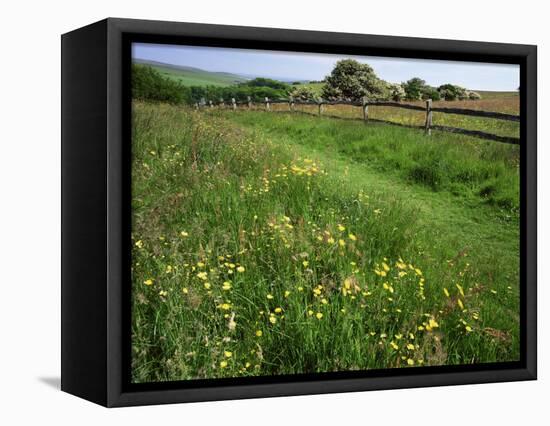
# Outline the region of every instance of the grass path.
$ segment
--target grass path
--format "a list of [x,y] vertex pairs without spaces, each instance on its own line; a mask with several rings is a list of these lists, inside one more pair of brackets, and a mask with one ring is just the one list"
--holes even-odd
[[[378,194],[404,202],[416,212],[415,217],[410,219],[418,224],[423,233],[418,239],[431,244],[420,248],[426,256],[443,257],[449,260],[464,254],[484,264],[501,264],[502,278],[492,277],[495,281],[489,286],[497,288],[497,292],[508,293],[511,297],[487,301],[486,312],[491,322],[506,330],[515,329],[519,321],[517,300],[519,300],[519,227],[517,217],[511,217],[476,199],[457,196],[447,191],[435,191],[422,185],[415,184],[405,181],[396,173],[382,172],[364,162],[354,162],[347,153],[341,153],[336,144],[324,144],[316,148],[310,144],[304,145],[301,139],[284,133],[276,126],[271,128],[253,124],[248,119],[230,114],[229,118],[267,137],[288,145],[295,151],[296,155],[317,158],[331,174],[338,176],[348,175],[350,184],[356,187],[355,191],[367,190],[371,193]],[[312,126],[319,118],[311,118]]]

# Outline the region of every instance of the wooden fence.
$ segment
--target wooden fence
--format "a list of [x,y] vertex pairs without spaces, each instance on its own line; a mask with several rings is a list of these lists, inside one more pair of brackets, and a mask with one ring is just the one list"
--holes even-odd
[[[433,107],[431,99],[426,101],[425,107],[405,103],[384,101],[369,101],[364,97],[362,102],[344,101],[307,101],[290,98],[286,99],[270,99],[266,97],[264,101],[255,104],[249,96],[247,101],[236,101],[234,97],[226,104],[222,98],[217,102],[203,100],[195,104],[195,108],[208,107],[212,108],[216,106],[237,110],[240,105],[252,110],[258,104],[266,111],[273,111],[273,104],[288,104],[288,112],[298,112],[312,115],[325,116],[333,118],[381,122],[412,128],[421,128],[425,130],[426,134],[430,135],[432,129],[446,132],[457,133],[495,141],[513,144],[519,144],[519,138],[498,135],[481,131],[433,124],[433,112],[462,115],[517,122],[521,120],[518,115],[478,110],[457,108]],[[423,126],[404,124],[393,121],[369,118],[369,106],[380,106],[400,108],[425,112],[425,122]],[[362,118],[350,118],[324,114],[325,105],[348,105],[362,108]],[[296,110],[296,105],[304,105],[317,106],[317,113]]]

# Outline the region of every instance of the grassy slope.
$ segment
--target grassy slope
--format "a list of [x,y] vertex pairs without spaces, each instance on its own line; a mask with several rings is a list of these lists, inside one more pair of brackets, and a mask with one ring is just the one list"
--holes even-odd
[[164,67],[160,65],[149,65],[153,68],[160,72],[164,76],[178,81],[187,86],[204,86],[208,85],[219,86],[227,86],[246,81],[245,77],[242,77],[228,73],[222,73],[210,72],[202,70],[181,70],[168,67]]
[[[134,379],[138,381],[306,372],[404,366],[408,361],[433,365],[515,359],[518,353],[517,283],[518,233],[516,213],[485,202],[478,191],[495,172],[514,181],[514,148],[444,135],[427,142],[423,134],[389,126],[355,127],[357,123],[278,114],[246,113],[195,113],[173,107],[137,104],[135,117],[134,218]],[[462,160],[465,169],[486,170],[476,178],[467,178],[468,185],[455,187],[445,180],[434,188],[427,173],[412,172],[405,163],[410,160],[438,169],[429,160],[438,156],[451,164],[453,158]],[[408,265],[401,271],[399,257],[421,270],[426,282]],[[246,271],[229,273],[228,262],[244,266]],[[431,319],[438,323],[431,331],[417,330]],[[384,271],[382,261],[390,266],[386,278],[373,273],[373,269]],[[196,275],[205,271],[210,288]],[[232,289],[220,288],[225,280],[231,281]],[[337,224],[345,225],[346,231],[339,231]],[[445,172],[454,170],[441,164]]]

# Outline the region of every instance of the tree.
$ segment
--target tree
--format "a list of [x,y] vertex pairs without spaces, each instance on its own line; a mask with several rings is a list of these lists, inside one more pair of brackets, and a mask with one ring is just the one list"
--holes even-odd
[[423,100],[432,99],[430,100],[437,101],[441,99],[441,97],[439,91],[435,88],[430,86],[426,86],[422,89],[421,94],[421,96]]
[[445,84],[440,86],[439,86],[438,90],[440,94],[441,98],[447,101],[453,101],[459,99],[467,99],[468,97],[466,89],[456,85],[450,84]]
[[377,99],[383,95],[383,82],[376,75],[372,67],[367,64],[363,64],[353,59],[345,59],[337,62],[330,75],[326,77],[322,93],[322,98],[335,100],[337,99],[358,100],[365,96],[371,99]]
[[157,71],[150,66],[138,64],[132,64],[132,97],[137,99],[173,103],[189,102],[191,95],[190,90],[178,82],[174,80],[164,77]]
[[400,84],[394,84],[388,83],[389,96],[388,97],[392,100],[398,102],[404,99],[406,95],[405,91],[402,85]]
[[290,85],[286,83],[276,80],[267,78],[263,78],[255,78],[244,83],[241,84],[253,87],[268,87],[279,90],[290,90]]
[[294,88],[290,94],[294,99],[298,100],[307,101],[314,100],[316,96],[315,97],[315,93],[310,87],[304,86],[299,86]]
[[405,91],[405,98],[408,100],[418,100],[422,99],[422,95],[423,91],[427,86],[425,81],[415,76],[406,82],[402,83],[402,85]]

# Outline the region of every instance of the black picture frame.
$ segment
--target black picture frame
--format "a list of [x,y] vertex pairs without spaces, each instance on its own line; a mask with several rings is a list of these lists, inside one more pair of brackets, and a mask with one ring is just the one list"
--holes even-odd
[[[109,18],[62,35],[62,348],[62,390],[108,407],[355,391],[527,380],[536,380],[536,282],[536,258],[537,194],[536,190],[537,100],[537,46],[524,45],[261,28]],[[520,198],[520,248],[520,315],[521,359],[517,362],[460,366],[427,367],[308,375],[133,384],[129,380],[130,356],[130,276],[130,190],[130,44],[134,41],[312,52],[359,54],[363,55],[520,64]]]

